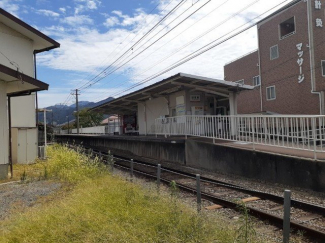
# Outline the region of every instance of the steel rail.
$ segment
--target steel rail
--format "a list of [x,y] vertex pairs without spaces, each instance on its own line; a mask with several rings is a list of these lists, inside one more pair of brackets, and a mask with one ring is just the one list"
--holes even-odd
[[[258,218],[262,220],[267,220],[277,227],[282,227],[283,221],[281,217],[274,215],[252,207],[246,206],[249,214]],[[310,237],[316,238],[320,240],[325,240],[325,232],[320,231],[307,226],[301,224],[295,220],[291,220],[290,223],[291,227],[297,231],[302,231],[306,235]],[[201,192],[201,196],[205,199],[216,204],[218,204],[224,207],[230,208],[237,211],[240,211],[238,203],[227,200],[213,195],[205,192]],[[197,193],[195,188],[190,187],[180,183],[177,183],[177,187],[184,191],[195,194]],[[156,179],[156,176],[136,169],[134,169],[134,173],[139,174],[148,178]],[[169,185],[172,181],[161,177],[161,181]],[[129,167],[121,165],[117,165],[121,168],[124,168],[125,170],[129,170]]]
[[[219,180],[212,179],[207,177],[201,176],[201,180],[202,182],[206,182],[227,188],[229,188],[245,193],[250,194],[257,197],[270,200],[279,203],[283,203],[285,199],[281,196],[276,195],[269,193],[259,191],[246,188],[233,184],[224,182]],[[291,199],[291,204],[292,206],[303,210],[310,211],[320,214],[324,215],[325,217],[325,207],[324,207],[295,199]],[[167,169],[168,171],[183,175],[195,179],[195,175],[190,173],[161,166],[162,171]],[[149,163],[136,160],[138,164],[150,165],[150,163]],[[120,157],[115,157],[118,158]]]
[[[264,192],[250,189],[246,188],[233,184],[213,179],[207,177],[201,176],[201,181],[206,182],[227,188],[233,189],[241,192],[245,193],[264,199],[270,200],[282,204],[284,201],[284,197],[280,196],[269,193]],[[291,199],[291,203],[292,207],[298,208],[307,211],[313,212],[325,216],[325,207],[295,199]],[[194,179],[196,175],[186,172],[162,166],[161,169],[167,171],[175,173]],[[140,161],[135,159],[134,162],[140,165],[144,165],[148,166],[153,167],[151,163]],[[131,159],[119,156],[113,156],[113,158],[120,159],[128,163]],[[102,152],[102,154],[107,154],[107,152]]]
[[[206,177],[202,177],[202,182],[206,182],[238,191],[242,192],[279,203],[283,203],[283,197],[263,192],[252,190],[238,186],[233,184],[227,183],[221,181],[215,180]],[[274,225],[278,227],[282,227],[283,219],[280,217],[249,206],[246,206],[250,214],[263,220],[269,220]],[[325,240],[325,232],[320,231],[304,225],[295,220],[291,220],[290,224],[295,230],[299,230],[303,232],[310,237]],[[201,192],[202,198],[225,207],[233,209],[237,211],[239,210],[238,203],[221,198],[206,192]],[[320,206],[304,202],[297,200],[292,200],[292,206],[298,208],[308,211],[312,211],[320,214],[320,213],[324,214],[325,208]],[[196,189],[180,183],[177,183],[178,188],[184,191],[191,193],[196,194]],[[194,180],[195,176],[193,174],[165,167],[163,168],[168,169],[169,173],[173,173],[174,172],[178,174],[193,178]],[[134,168],[134,173],[144,176],[149,178],[156,179],[155,173],[151,174]],[[131,160],[121,157],[117,156],[113,156],[114,159],[117,159],[127,163]],[[127,170],[131,167],[115,163],[113,165],[121,168]],[[137,164],[145,166],[150,165],[152,168],[152,164],[145,162],[137,160]],[[169,184],[173,181],[161,177],[161,182]],[[101,152],[102,155],[107,155],[107,152]],[[99,152],[92,151],[95,154],[99,154]]]

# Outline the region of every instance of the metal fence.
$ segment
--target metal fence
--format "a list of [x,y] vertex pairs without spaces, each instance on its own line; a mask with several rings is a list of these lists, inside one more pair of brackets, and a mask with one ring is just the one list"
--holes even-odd
[[264,115],[252,116],[244,116],[240,115],[234,116],[184,116],[164,118],[158,118],[155,122],[155,135],[179,135],[204,137],[251,143],[290,148],[318,152],[323,152],[325,139],[324,133],[325,127],[325,116],[294,116],[296,115],[286,116],[275,115],[269,116]]
[[[102,126],[90,127],[82,128],[82,126],[79,130],[79,134],[112,134],[116,133],[119,134],[120,132],[120,127],[112,124],[108,124],[110,125]],[[70,134],[77,134],[77,129],[70,129]],[[61,129],[60,134],[68,134],[68,130],[62,130]]]

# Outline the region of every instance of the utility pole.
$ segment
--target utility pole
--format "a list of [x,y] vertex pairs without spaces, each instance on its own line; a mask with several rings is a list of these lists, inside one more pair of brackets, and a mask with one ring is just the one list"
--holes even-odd
[[79,108],[78,101],[78,97],[79,93],[78,95],[78,89],[76,89],[76,105],[77,119],[77,134],[79,134]]
[[75,91],[76,101],[76,122],[77,130],[77,134],[79,134],[79,108],[78,99],[78,95],[81,95],[77,92],[80,90],[76,89]]
[[47,142],[47,126],[46,128],[47,123],[46,112],[52,112],[52,110],[42,109],[38,109],[39,112],[43,112],[44,118],[44,158],[46,158],[46,154]]

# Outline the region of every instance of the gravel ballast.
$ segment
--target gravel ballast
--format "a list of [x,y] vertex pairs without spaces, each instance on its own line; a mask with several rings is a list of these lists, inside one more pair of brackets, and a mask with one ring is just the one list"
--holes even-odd
[[22,183],[18,182],[14,183],[0,184],[0,220],[2,220],[9,216],[10,216],[11,210],[13,210],[17,207],[23,208],[26,207],[30,207],[34,205],[40,197],[48,196],[52,193],[61,188],[61,184],[57,182],[45,181],[33,181],[35,182]]

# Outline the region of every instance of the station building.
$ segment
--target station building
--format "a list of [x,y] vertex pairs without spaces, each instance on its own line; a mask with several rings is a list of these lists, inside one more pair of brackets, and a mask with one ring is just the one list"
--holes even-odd
[[36,54],[42,52],[47,51],[60,46],[57,42],[37,30],[4,10],[0,8],[0,100],[0,178],[6,178],[8,174],[8,165],[14,163],[25,163],[34,161],[37,158],[38,144],[36,120],[36,92],[49,89],[47,84],[36,79]]
[[325,1],[323,0],[310,0],[306,1],[300,0],[295,0],[272,14],[263,19],[257,24],[258,42],[258,50],[257,50],[229,63],[224,66],[224,79],[241,84],[253,85],[254,89],[241,92],[238,96],[238,114],[266,113],[271,114],[296,114],[325,115],[324,101],[325,79]]
[[91,110],[106,114],[115,114],[119,115],[122,129],[119,130],[124,134],[131,133],[139,133],[140,135],[155,134],[155,120],[158,118],[164,118],[188,115],[237,115],[237,96],[239,92],[255,88],[250,85],[244,85],[233,82],[197,76],[183,73],[179,73],[142,89],[116,99],[93,108]]

